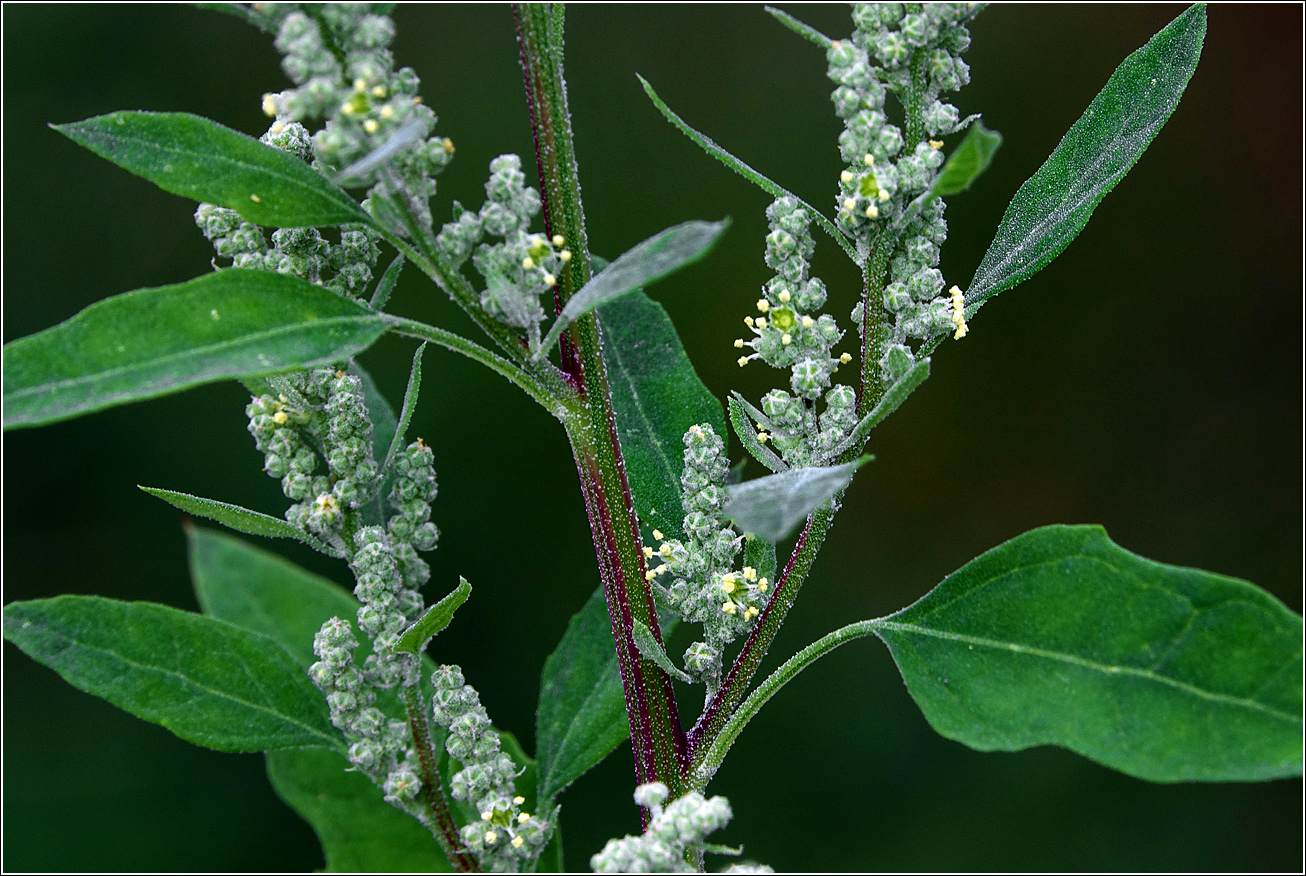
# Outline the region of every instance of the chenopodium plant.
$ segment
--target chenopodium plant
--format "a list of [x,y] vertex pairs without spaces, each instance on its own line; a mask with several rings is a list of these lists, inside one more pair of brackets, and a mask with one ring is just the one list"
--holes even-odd
[[[853,7],[851,36],[835,41],[779,11],[774,16],[825,51],[843,163],[827,216],[691,129],[644,83],[652,104],[699,146],[773,195],[763,256],[775,277],[738,299],[748,311],[737,364],[777,368],[781,385],[754,401],[733,393],[727,417],[742,448],[773,474],[740,483],[729,462],[725,411],[697,379],[666,315],[641,289],[708,251],[727,223],[691,221],[659,233],[608,263],[589,252],[563,74],[563,7],[515,7],[540,182],[531,186],[516,154],[494,159],[479,209],[452,203],[448,222],[435,220],[435,179],[455,154],[410,68],[395,68],[386,5],[234,4],[222,7],[273,35],[293,87],[261,97],[271,125],[258,141],[191,114],[119,112],[55,129],[168,191],[200,201],[194,219],[215,248],[214,272],[182,284],[121,294],[4,349],[5,428],[37,426],[227,378],[250,388],[249,433],[291,505],[276,516],[174,491],[148,489],[162,500],[250,535],[294,538],[347,563],[357,583],[351,595],[246,543],[202,529],[189,531],[202,616],[155,605],[72,595],[7,605],[4,635],[73,684],[199,744],[225,751],[267,751],[276,790],[319,831],[330,867],[391,870],[398,854],[429,867],[503,871],[562,868],[557,799],[566,786],[630,737],[643,832],[611,841],[589,861],[597,871],[695,871],[709,854],[740,854],[708,840],[732,818],[727,799],[704,793],[737,736],[772,694],[814,660],[850,639],[875,634],[887,644],[924,716],[940,733],[983,751],[1058,744],[1141,779],[1243,781],[1302,775],[1302,619],[1251,583],[1138,558],[1089,525],[1040,527],[982,554],[902,612],[841,628],[801,650],[757,686],[752,680],[808,575],[874,428],[924,382],[937,344],[964,338],[982,304],[1037,272],[1066,247],[1168,119],[1197,63],[1206,25],[1203,5],[1192,6],[1123,63],[1042,167],[1017,192],[968,288],[946,282],[938,268],[947,198],[967,189],[987,167],[1002,139],[944,99],[969,81],[967,25],[981,4],[866,4]],[[504,376],[560,420],[574,453],[603,581],[544,665],[534,758],[492,720],[458,665],[439,665],[424,652],[472,591],[466,581],[427,608],[437,448],[407,438],[427,343],[460,353]],[[494,348],[385,309],[406,262],[423,272],[470,316]],[[861,299],[842,327],[811,267],[815,224],[860,267]],[[386,333],[420,340],[398,414],[353,357]],[[361,781],[378,811],[365,826],[338,823],[331,802],[358,798]],[[689,729],[679,720],[676,683],[703,686],[704,708]],[[699,630],[677,664],[664,647],[675,623]],[[802,527],[787,563],[778,563],[776,545]],[[377,278],[382,242],[398,253]]]

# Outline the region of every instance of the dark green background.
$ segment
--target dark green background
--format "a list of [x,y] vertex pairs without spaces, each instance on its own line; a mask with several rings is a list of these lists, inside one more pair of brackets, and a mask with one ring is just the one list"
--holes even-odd
[[[1204,58],[1173,120],[1076,242],[1049,269],[984,308],[963,344],[944,343],[931,380],[872,440],[877,461],[861,472],[771,663],[834,627],[901,608],[976,554],[1038,524],[1101,522],[1121,545],[1148,557],[1251,579],[1301,611],[1301,8],[1296,6],[1212,6]],[[730,796],[737,820],[718,837],[783,870],[1297,870],[1301,865],[1301,784],[1161,786],[1122,777],[1059,749],[981,755],[933,734],[914,707],[881,644],[849,644],[792,683],[748,729],[710,790]],[[650,289],[671,313],[705,381],[718,397],[737,387],[753,398],[788,378],[756,364],[740,372],[731,343],[768,273],[761,259],[768,197],[698,152],[654,112],[633,76],[642,72],[675,110],[736,154],[822,208],[831,205],[839,163],[822,54],[753,6],[580,6],[569,13],[567,70],[592,249],[611,257],[661,228],[687,219],[732,216],[735,224],[711,257]],[[187,110],[257,135],[265,128],[259,95],[285,86],[270,39],[232,18],[174,6],[4,6],[4,339],[44,329],[108,294],[184,280],[208,270],[209,248],[189,219],[195,207],[113,167],[44,127],[118,109]],[[14,870],[306,870],[322,864],[312,832],[270,793],[260,757],[207,753],[71,688],[6,644],[4,670],[4,868]],[[445,351],[431,350],[414,431],[434,446],[441,483],[432,597],[466,575],[477,591],[433,650],[437,660],[462,663],[496,722],[531,744],[538,668],[598,579],[573,466],[560,428],[507,382]],[[234,382],[5,437],[4,601],[78,591],[192,607],[179,512],[134,489],[137,483],[197,493],[279,514],[285,504],[245,433],[244,393]],[[1007,137],[987,175],[950,205],[944,276],[965,287],[1008,201],[1125,56],[1181,11],[1182,6],[1020,7],[989,9],[973,25],[972,83],[955,100]],[[477,207],[490,158],[531,147],[507,7],[424,6],[398,9],[397,58],[415,67],[458,157],[441,179],[436,214],[447,215],[449,196]],[[606,838],[637,829],[628,747],[563,795],[568,863],[581,869]],[[392,302],[396,311],[461,329],[467,322],[411,268]],[[843,254],[819,236],[815,267],[833,289],[830,309],[846,327],[857,280]],[[385,339],[363,359],[397,402],[413,344]],[[846,9],[812,6],[793,11],[835,37],[849,33]],[[279,542],[282,553],[343,582],[340,565]]]

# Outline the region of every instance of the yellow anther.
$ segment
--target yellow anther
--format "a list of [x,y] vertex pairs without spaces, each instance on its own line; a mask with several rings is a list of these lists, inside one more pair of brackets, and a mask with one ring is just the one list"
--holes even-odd
[[528,256],[522,260],[521,266],[525,269],[533,269],[535,266],[533,259]]
[[791,299],[791,293],[786,289],[780,292],[777,297],[783,303],[788,303]]
[[781,338],[782,345],[789,345],[792,341],[792,336],[788,333],[784,333]]
[[525,801],[524,796],[517,795],[513,798],[513,802],[517,805],[522,805]]
[[493,811],[483,811],[481,815],[482,820],[489,821],[493,816]]
[[[442,147],[446,153],[452,154],[456,150],[453,141],[447,137],[442,140]],[[414,98],[414,103],[420,103],[420,98]]]
[[757,309],[761,312],[764,313],[768,312],[770,308],[770,303],[764,298],[758,300],[756,304]]
[[276,120],[270,128],[270,132],[275,135],[281,133],[285,128],[285,124],[280,120]]
[[484,841],[488,844],[494,844],[497,840],[497,833],[494,831],[487,831],[484,835]]
[[551,286],[556,284],[556,278],[553,274],[549,273],[545,273],[543,276],[543,280],[545,284]]
[[360,77],[355,80],[353,84],[356,91],[361,92],[365,91],[367,87],[366,80]]
[[768,588],[768,579],[765,577],[761,577],[757,583],[757,588],[759,592],[765,592]]
[[754,319],[750,316],[744,318],[744,322],[747,326],[752,327],[754,326]]
[[851,362],[852,358],[851,354],[845,352],[840,355],[839,360],[842,364],[847,364]]
[[734,592],[736,588],[734,583],[731,581],[723,581],[721,588],[725,593],[729,594]]
[[749,606],[745,611],[744,615],[745,619],[750,619],[759,613],[759,610],[753,606]]
[[364,121],[363,126],[365,130],[368,134],[375,134],[379,128],[379,123],[374,119],[368,119]]
[[855,199],[851,198],[848,198],[843,201],[843,208],[850,212],[855,209],[856,203]]
[[745,566],[742,571],[744,579],[751,582],[755,581],[757,577],[756,571],[753,567]]
[[[423,102],[423,98],[419,95],[412,98],[412,103],[416,105],[416,104],[420,104]],[[446,151],[453,151],[450,147],[450,142],[446,137],[445,144]]]
[[842,182],[851,182],[855,176],[849,171],[845,170],[840,173],[840,178]]
[[929,140],[928,142],[932,149],[937,150],[941,149],[944,144],[942,141],[936,140]]
[[376,85],[371,91],[372,95],[377,98],[383,98],[387,95],[386,88],[382,85]]
[[286,423],[289,419],[287,414],[283,411],[277,411],[273,416],[274,422],[280,425]]
[[563,246],[565,242],[565,237],[560,234],[555,234],[552,238],[552,242],[554,246],[559,247]]
[[659,530],[655,529],[651,532],[654,538],[660,541],[663,540],[664,536]]
[[528,822],[531,817],[529,813],[524,812],[519,814],[518,819],[519,823],[524,824]]
[[727,601],[722,604],[721,608],[724,613],[730,614],[734,614],[737,609],[737,607],[735,603],[731,601]]
[[764,444],[770,437],[769,433],[760,430],[757,434],[757,439],[759,442]]
[[659,554],[665,557],[670,555],[672,552],[672,548],[669,542],[663,542],[659,547]]
[[572,257],[572,253],[568,250],[563,249],[559,254],[559,259],[565,263],[570,261]]
[[657,573],[653,570],[650,570],[645,573],[646,580],[651,581],[656,577]]
[[747,356],[742,356],[737,359],[737,363],[739,367],[743,367],[747,364],[749,360]]
[[386,103],[379,111],[379,115],[383,118],[390,119],[394,114],[394,107]]
[[264,113],[270,117],[274,117],[277,112],[276,102],[272,93],[265,93],[262,98],[262,109]]
[[348,115],[353,112],[352,102],[346,102],[341,105],[340,110],[342,114]]
[[523,844],[524,840],[522,836],[515,836],[511,841],[511,845],[516,848],[520,848]]
[[666,572],[669,567],[665,564],[660,564],[655,570],[658,575],[662,574]]
[[871,204],[866,207],[865,213],[866,217],[874,219],[878,217],[878,209],[875,204]]
[[766,318],[759,317],[755,322],[756,327],[759,329],[765,329],[768,323]]
[[863,163],[867,166],[872,166],[874,163],[874,157],[871,153],[866,153],[863,158]]
[[890,196],[889,191],[882,189],[878,193],[877,197],[881,202],[889,200]]
[[954,339],[960,339],[968,334],[968,328],[964,318],[964,297],[958,286],[954,285],[949,291],[952,301],[953,312],[951,318],[956,328]]
[[651,559],[654,553],[653,548],[646,546],[642,549],[643,556],[647,559]]
[[256,194],[250,194],[250,200],[256,203],[261,203],[261,198]]
[[744,342],[742,338],[734,340],[734,348],[743,348]]
[[801,322],[804,328],[811,328],[816,323],[810,316],[804,315],[801,320]]

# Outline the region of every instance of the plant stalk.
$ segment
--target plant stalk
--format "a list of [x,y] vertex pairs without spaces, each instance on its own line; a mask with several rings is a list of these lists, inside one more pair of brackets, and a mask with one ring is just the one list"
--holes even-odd
[[479,863],[464,847],[454,819],[449,809],[441,777],[437,768],[438,757],[433,747],[420,696],[416,687],[405,687],[402,692],[409,725],[422,772],[422,787],[421,796],[436,829],[432,831],[450,862],[461,872],[482,872]]

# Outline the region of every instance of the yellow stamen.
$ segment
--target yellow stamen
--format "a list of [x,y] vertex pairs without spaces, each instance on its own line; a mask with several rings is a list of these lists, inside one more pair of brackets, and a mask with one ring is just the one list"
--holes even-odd
[[928,142],[932,149],[938,150],[942,148],[944,144],[942,141],[934,140],[929,140]]
[[801,322],[804,328],[810,328],[816,323],[810,316],[802,316]]
[[737,361],[738,367],[743,367],[747,364],[749,360],[747,356],[741,356]]
[[791,293],[786,289],[779,292],[778,299],[783,303],[788,303],[791,299]]
[[651,532],[654,538],[660,541],[664,538],[663,534],[659,530],[655,529]]
[[516,848],[520,848],[523,844],[524,840],[522,836],[516,836],[511,840],[511,845]]
[[766,313],[770,308],[770,302],[763,298],[758,300],[756,304],[757,309],[762,313]]
[[552,238],[553,245],[559,247],[563,246],[565,242],[564,236],[560,234],[555,234]]
[[850,171],[845,170],[840,173],[840,178],[842,182],[851,182],[854,176]]
[[734,348],[743,348],[744,342],[742,338],[734,340]]
[[791,344],[792,338],[789,333],[783,333],[781,340],[783,345],[787,345]]
[[274,117],[277,111],[275,99],[271,93],[265,93],[262,98],[262,109],[267,116]]
[[364,121],[363,126],[366,132],[374,135],[379,128],[379,123],[373,119],[368,119]]
[[843,364],[847,364],[851,362],[852,358],[851,354],[845,352],[839,356],[839,361]]
[[532,258],[528,256],[522,260],[522,267],[527,270],[534,268],[535,264]]

